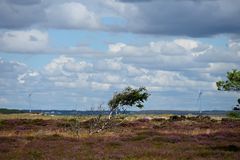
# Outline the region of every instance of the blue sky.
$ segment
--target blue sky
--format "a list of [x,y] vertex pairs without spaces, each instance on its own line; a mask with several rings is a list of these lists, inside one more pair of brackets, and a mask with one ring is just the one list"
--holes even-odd
[[206,0],[202,1],[190,0],[179,1],[175,0],[164,1],[146,0],[137,1],[131,0],[55,0],[51,1],[43,0],[2,0],[0,4],[0,106],[10,108],[29,109],[28,94],[32,92],[32,109],[70,109],[87,110],[102,103],[107,107],[107,103],[115,91],[120,91],[127,86],[137,87],[146,86],[151,94],[150,100],[146,103],[145,109],[162,109],[199,110],[199,104],[197,100],[199,91],[202,91],[202,109],[207,110],[230,110],[235,103],[240,93],[226,92],[220,92],[216,90],[215,82],[225,78],[226,72],[231,70],[240,68],[240,43],[239,39],[240,23],[238,16],[240,12],[240,2],[236,0]]

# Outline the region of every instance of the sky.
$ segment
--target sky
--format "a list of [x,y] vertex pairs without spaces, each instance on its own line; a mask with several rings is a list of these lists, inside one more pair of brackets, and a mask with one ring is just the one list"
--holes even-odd
[[[240,69],[240,0],[106,0],[0,0],[0,108],[30,109],[29,101],[31,97],[31,109],[40,109],[89,110],[103,103],[105,107],[115,92],[119,92],[127,86],[135,88],[145,86],[151,94],[143,109],[154,110],[206,110],[231,110],[240,93],[217,91],[215,81],[226,80],[226,72],[236,69]],[[201,105],[198,98],[199,92],[202,92]]]

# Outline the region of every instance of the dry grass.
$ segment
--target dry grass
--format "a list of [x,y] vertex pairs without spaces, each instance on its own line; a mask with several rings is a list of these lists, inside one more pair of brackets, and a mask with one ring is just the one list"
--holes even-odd
[[[0,112],[0,120],[9,119],[36,119],[50,120],[63,119],[71,119],[76,117],[77,116],[72,116],[56,115],[50,115],[34,114],[29,113],[19,114],[1,114]],[[84,120],[84,119],[88,119],[89,117],[93,117],[91,116],[80,116],[80,118]]]
[[168,120],[169,116],[156,115],[152,116],[127,116],[121,126],[112,128],[91,136],[87,132],[87,126],[84,122],[91,117],[85,117],[79,118],[82,124],[80,138],[76,138],[76,136],[68,130],[66,130],[66,127],[72,117],[46,117],[42,118],[35,115],[27,119],[22,115],[15,115],[22,118],[14,118],[15,114],[8,117],[1,117],[0,124],[0,159],[17,159],[24,160],[28,159],[37,160],[68,160],[79,159],[83,160],[94,159],[107,159],[116,160],[120,159],[127,160],[164,159],[168,160],[183,159],[194,159],[199,160],[203,159],[230,160],[240,159],[240,121],[236,120],[230,120],[191,118]]

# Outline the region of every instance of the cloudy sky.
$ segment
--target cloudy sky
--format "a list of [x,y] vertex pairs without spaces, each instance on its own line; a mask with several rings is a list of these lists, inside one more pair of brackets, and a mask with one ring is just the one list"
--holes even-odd
[[238,96],[237,93],[223,92],[216,91],[215,82],[225,78],[226,72],[235,69],[240,69],[240,0],[234,0],[107,0],[0,0],[0,106],[10,108],[29,109],[28,94],[32,93],[32,109],[70,109],[87,110],[102,103],[106,105],[114,92],[119,91],[128,86],[137,87],[146,86],[151,94],[150,100],[146,103],[145,109],[167,109],[198,110],[200,105],[197,100],[199,91],[202,91],[202,109],[211,110],[215,109],[228,110],[234,105]]

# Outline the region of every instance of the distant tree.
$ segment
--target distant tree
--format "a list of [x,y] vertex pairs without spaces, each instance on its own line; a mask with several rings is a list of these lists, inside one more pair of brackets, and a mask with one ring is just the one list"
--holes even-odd
[[111,117],[113,112],[118,110],[127,106],[135,106],[138,108],[142,108],[144,107],[143,103],[147,100],[150,95],[145,87],[141,87],[137,89],[134,89],[130,87],[126,87],[122,92],[118,93],[117,92],[113,95],[112,99],[108,102],[108,105],[110,109],[109,120]]
[[[221,81],[216,82],[216,87],[217,85],[218,90],[225,91],[235,91],[239,92],[240,90],[240,71],[233,69],[235,70],[233,70],[229,72],[227,72],[227,80],[225,81],[221,80]],[[240,99],[238,99],[238,103],[240,104]]]

